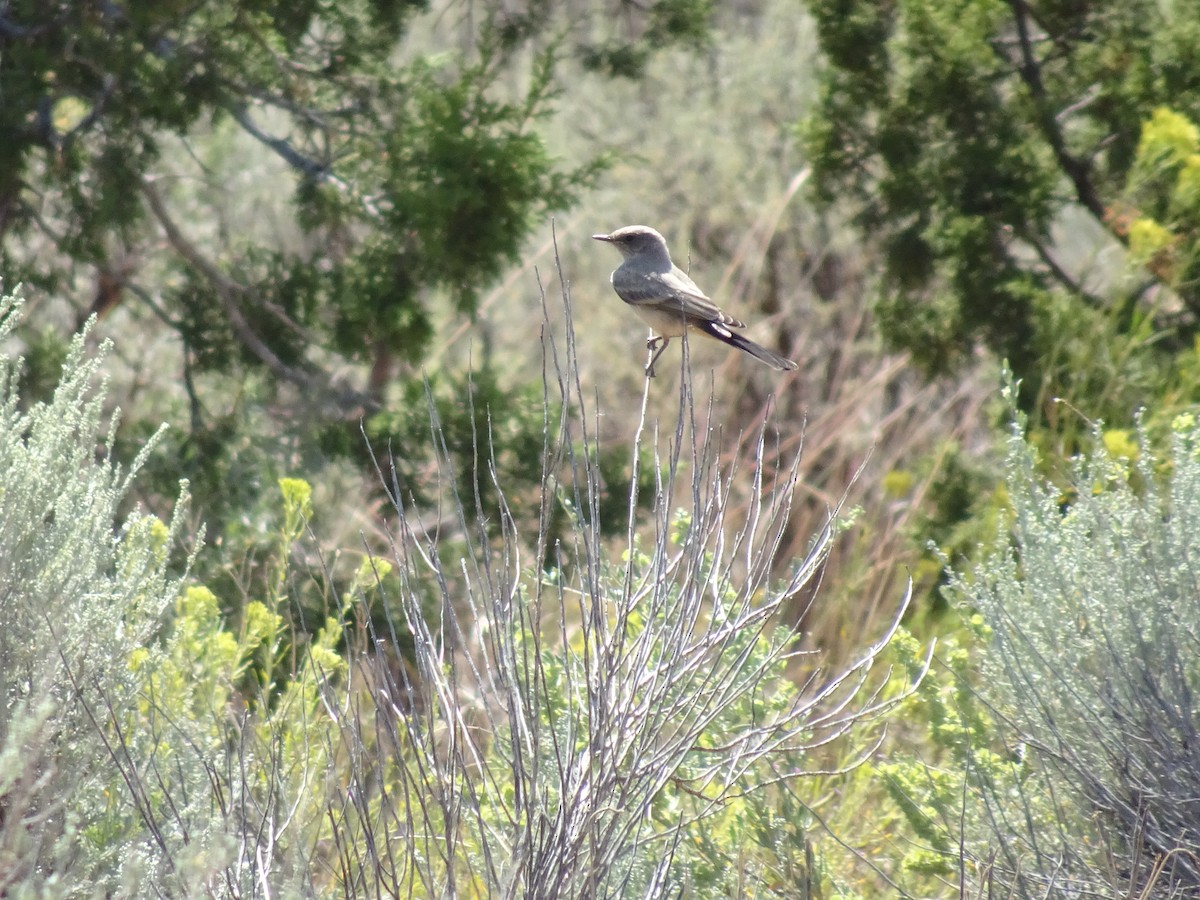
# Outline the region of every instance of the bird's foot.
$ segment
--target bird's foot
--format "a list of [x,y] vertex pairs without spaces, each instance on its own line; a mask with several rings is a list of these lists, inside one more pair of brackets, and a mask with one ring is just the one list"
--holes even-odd
[[670,342],[670,338],[665,336],[656,336],[647,340],[647,347],[652,353],[651,357],[647,365],[645,370],[647,378],[651,378],[655,377],[655,364]]

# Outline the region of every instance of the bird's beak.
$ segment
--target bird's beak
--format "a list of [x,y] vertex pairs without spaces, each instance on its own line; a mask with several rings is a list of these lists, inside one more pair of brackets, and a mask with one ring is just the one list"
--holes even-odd
[[606,234],[593,234],[592,238],[599,241],[611,242],[612,239],[610,235]]

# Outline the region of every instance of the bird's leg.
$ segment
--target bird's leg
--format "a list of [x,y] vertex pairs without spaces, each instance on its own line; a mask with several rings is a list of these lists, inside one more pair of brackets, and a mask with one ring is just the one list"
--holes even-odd
[[648,378],[655,377],[654,367],[657,360],[665,350],[671,338],[661,336],[652,338],[647,341],[647,349],[654,351],[645,371]]

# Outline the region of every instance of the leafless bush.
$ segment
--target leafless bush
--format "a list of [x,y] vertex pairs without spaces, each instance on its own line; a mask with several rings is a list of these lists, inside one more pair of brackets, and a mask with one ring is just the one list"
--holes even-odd
[[[834,537],[836,510],[782,583],[770,579],[788,517],[800,459],[774,467],[777,436],[764,424],[750,472],[721,463],[721,428],[698,413],[691,378],[683,378],[676,419],[665,431],[643,419],[631,452],[633,494],[629,498],[624,541],[606,542],[601,534],[595,411],[576,371],[568,289],[563,282],[566,335],[543,334],[547,373],[540,526],[536,537],[520,534],[499,482],[472,497],[455,494],[449,454],[443,453],[445,508],[422,511],[395,491],[389,566],[400,588],[391,594],[392,631],[373,635],[379,648],[412,638],[412,666],[383,667],[380,652],[360,664],[374,709],[342,711],[344,753],[355,761],[343,804],[334,811],[337,874],[349,892],[530,897],[665,896],[691,886],[686,835],[732,804],[804,775],[818,747],[871,723],[907,690],[872,670],[900,618],[848,667],[825,673],[801,655],[797,634],[778,613],[800,591],[810,592]],[[731,519],[728,498],[736,480],[752,481],[754,502]],[[647,521],[641,519],[637,468],[650,464],[655,474]],[[479,434],[478,484],[494,477],[488,434]],[[566,538],[551,540],[550,517],[561,510],[570,517]],[[494,509],[479,508],[484,495],[500,497]]]

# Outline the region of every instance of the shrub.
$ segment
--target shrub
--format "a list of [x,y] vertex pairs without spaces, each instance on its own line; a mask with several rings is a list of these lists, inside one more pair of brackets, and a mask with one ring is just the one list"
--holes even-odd
[[[167,867],[171,836],[134,826],[135,810],[119,802],[120,778],[113,764],[134,766],[99,738],[114,736],[110,726],[123,720],[138,703],[138,682],[128,663],[131,655],[154,637],[181,584],[168,565],[168,547],[179,532],[186,492],[170,525],[136,512],[121,515],[132,479],[154,443],[149,443],[127,472],[111,458],[116,420],[103,430],[103,388],[95,387],[102,356],[88,359],[82,334],[74,339],[63,366],[61,380],[51,400],[22,408],[17,392],[21,361],[0,356],[0,602],[4,623],[0,636],[3,707],[0,713],[0,892],[57,896],[89,883],[97,891],[114,891],[142,873]],[[15,324],[20,305],[10,297],[0,300],[0,341],[8,337]]]
[[[647,423],[643,393],[643,423],[631,452],[623,539],[603,541],[605,498],[587,391],[578,381],[568,307],[566,344],[544,332],[549,395],[540,459],[542,524],[563,512],[571,525],[561,540],[545,527],[529,537],[519,533],[494,463],[466,472],[470,493],[446,452],[439,469],[444,496],[438,516],[397,492],[390,525],[395,633],[373,635],[381,646],[412,634],[411,665],[385,669],[377,653],[359,672],[371,685],[377,713],[368,719],[342,716],[344,742],[357,765],[335,824],[344,882],[367,892],[366,870],[399,895],[493,894],[522,897],[744,895],[784,881],[804,896],[820,878],[806,831],[814,824],[792,789],[821,764],[820,747],[869,723],[906,694],[870,671],[898,624],[841,671],[824,672],[798,648],[800,636],[780,615],[798,595],[810,598],[835,532],[833,517],[781,584],[772,581],[797,478],[797,459],[781,465],[766,427],[759,435],[751,472],[720,462],[723,433],[697,416],[690,378],[683,378],[673,422]],[[639,528],[638,468],[654,459],[650,522]],[[476,438],[482,458],[491,437]]]
[[[99,365],[76,339],[53,401],[20,412],[13,362],[0,369],[3,414],[0,547],[8,628],[2,639],[7,704],[0,784],[5,887],[20,894],[355,896],[582,896],[743,895],[786,883],[802,896],[814,893],[822,873],[808,833],[817,826],[799,787],[824,764],[827,744],[846,734],[870,735],[880,716],[911,690],[905,679],[871,672],[900,618],[851,664],[826,672],[800,649],[800,636],[783,615],[799,596],[810,603],[836,528],[834,515],[781,582],[776,580],[799,461],[783,462],[764,427],[748,471],[722,460],[720,428],[697,417],[690,379],[683,378],[677,413],[664,435],[647,422],[631,450],[622,539],[603,538],[602,514],[613,510],[575,361],[568,308],[566,343],[545,337],[548,366],[536,533],[518,531],[488,434],[476,435],[474,470],[456,473],[433,403],[430,434],[442,461],[424,505],[394,483],[389,560],[370,557],[315,635],[292,632],[282,615],[301,577],[329,578],[324,562],[306,572],[293,551],[314,511],[306,482],[282,480],[283,514],[260,597],[248,598],[238,623],[223,622],[213,591],[171,575],[168,548],[180,529],[134,513],[113,528],[132,474],[93,456],[103,394],[87,397]],[[639,519],[646,460],[653,459],[649,522]],[[920,659],[905,674],[919,682]]]
[[965,609],[977,611],[973,626],[983,640],[978,677],[958,658],[942,690],[925,698],[934,736],[952,767],[898,766],[891,771],[893,788],[927,843],[923,864],[1015,897],[1200,897],[1200,720],[1195,699],[1200,682],[1199,628],[1200,564],[1196,540],[1200,525],[1200,427],[1192,414],[1176,418],[1169,452],[1162,458],[1151,453],[1144,431],[1132,459],[1112,454],[1097,426],[1091,455],[1070,460],[1061,485],[1048,480],[1025,433],[1026,420],[1017,414],[1008,447],[1007,484],[1013,507],[1009,540],[973,572],[954,575],[951,589]]

